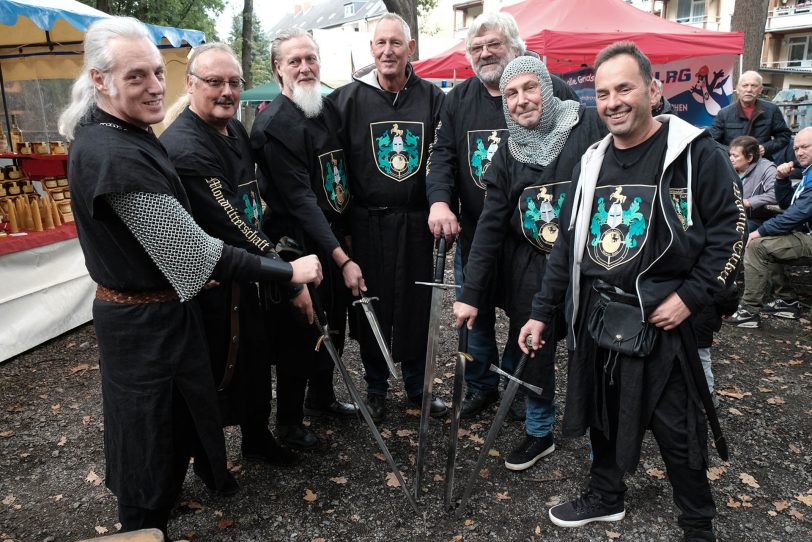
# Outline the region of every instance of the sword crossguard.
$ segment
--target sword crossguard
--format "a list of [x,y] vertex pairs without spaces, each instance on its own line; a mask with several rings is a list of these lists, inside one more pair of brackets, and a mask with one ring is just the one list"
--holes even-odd
[[540,395],[544,392],[542,388],[526,382],[517,378],[509,373],[496,366],[495,364],[491,364],[489,369],[509,379],[510,380],[515,382]]
[[450,359],[455,359],[458,357],[460,357],[469,363],[475,361],[475,359],[470,353],[466,352],[457,352],[449,356]]
[[371,297],[364,296],[359,299],[352,302],[352,305],[364,304],[368,304],[372,302],[372,301],[376,301],[380,298],[375,296]]
[[415,284],[418,285],[422,285],[437,288],[443,289],[447,290],[452,289],[462,288],[462,286],[453,284],[438,283],[430,282],[416,281]]

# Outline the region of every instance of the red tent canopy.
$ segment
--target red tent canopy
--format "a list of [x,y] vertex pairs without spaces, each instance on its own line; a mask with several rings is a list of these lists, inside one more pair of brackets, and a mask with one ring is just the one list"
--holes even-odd
[[[607,45],[620,40],[633,40],[654,64],[660,64],[684,58],[724,54],[742,54],[744,37],[742,32],[719,32],[704,30],[673,22],[640,10],[621,0],[527,0],[503,9],[516,19],[521,37],[526,41],[527,47],[545,58],[550,71],[558,73],[576,68],[583,64],[592,65],[596,54]],[[416,71],[423,78],[461,79],[474,75],[464,51],[464,40],[436,57],[413,63]]]

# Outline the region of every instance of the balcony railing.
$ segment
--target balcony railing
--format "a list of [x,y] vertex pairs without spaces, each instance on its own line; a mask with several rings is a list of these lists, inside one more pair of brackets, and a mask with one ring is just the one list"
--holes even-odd
[[812,27],[812,1],[808,2],[799,2],[794,5],[775,8],[771,11],[768,17],[766,27],[766,31],[774,31],[800,29],[810,27]]
[[787,60],[768,62],[762,62],[760,67],[767,69],[771,69],[791,72],[808,73],[812,74],[812,59],[807,60]]
[[699,15],[701,16],[684,17],[676,19],[676,22],[698,28],[710,30],[719,30],[720,22],[720,18],[716,16]]

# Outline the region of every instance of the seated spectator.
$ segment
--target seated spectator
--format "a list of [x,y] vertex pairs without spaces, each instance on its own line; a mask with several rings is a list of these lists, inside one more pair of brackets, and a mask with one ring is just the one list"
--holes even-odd
[[728,147],[734,138],[744,135],[754,136],[760,144],[760,155],[771,160],[789,144],[791,133],[778,107],[771,102],[758,98],[763,89],[762,78],[756,71],[747,71],[740,76],[736,89],[738,100],[722,109],[716,117],[713,124],[709,129],[711,136],[720,143]]
[[772,217],[774,213],[768,210],[765,206],[776,204],[774,188],[776,173],[776,166],[770,161],[760,157],[758,140],[750,136],[740,136],[731,141],[729,152],[731,163],[741,179],[743,187],[742,197],[748,220],[748,231],[753,231],[767,219]]
[[[804,128],[795,137],[794,150],[800,165],[805,168],[803,178],[795,190],[790,205],[784,213],[768,220],[749,234],[744,259],[745,289],[736,312],[727,322],[738,327],[756,328],[760,326],[760,315],[767,286],[770,265],[776,263],[787,265],[812,265],[812,237],[810,227],[812,219],[812,172],[809,167],[812,162],[812,128]],[[777,299],[764,307],[765,311],[784,318],[797,318],[799,313],[798,301],[788,288],[776,293]],[[778,174],[782,179],[791,171],[792,163],[785,163],[778,166]]]

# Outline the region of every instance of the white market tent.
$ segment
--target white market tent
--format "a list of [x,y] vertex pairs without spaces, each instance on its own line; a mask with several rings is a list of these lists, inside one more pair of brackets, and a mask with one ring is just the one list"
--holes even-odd
[[[26,139],[30,141],[60,140],[56,127],[59,114],[69,101],[70,86],[82,67],[82,43],[85,31],[91,23],[109,15],[73,0],[0,0],[0,98],[6,119],[1,128],[8,130],[8,116],[14,113]],[[0,256],[0,362],[5,360],[90,320],[95,285],[88,275],[77,239],[73,238]],[[146,25],[167,64],[167,103],[171,103],[183,90],[185,68],[189,47],[205,42],[205,35],[199,31]]]

